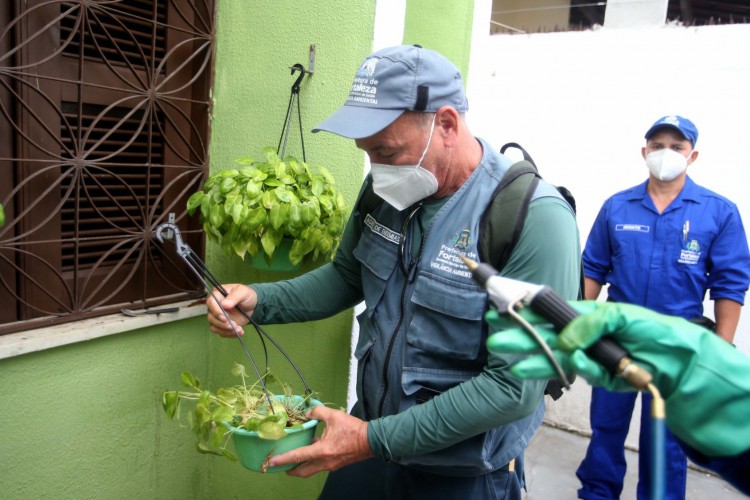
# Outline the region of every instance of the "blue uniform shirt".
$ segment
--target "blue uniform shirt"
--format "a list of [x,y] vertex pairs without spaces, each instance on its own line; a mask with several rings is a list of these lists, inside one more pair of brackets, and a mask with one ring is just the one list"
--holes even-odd
[[742,304],[750,281],[750,257],[746,236],[739,213],[733,202],[696,184],[687,176],[684,188],[678,196],[660,215],[647,192],[647,182],[616,194],[607,200],[600,211],[589,235],[583,255],[585,275],[601,284],[609,283],[608,295],[614,300],[640,305],[661,313],[692,319],[703,316],[703,302],[706,290],[710,288],[710,299],[729,299]]

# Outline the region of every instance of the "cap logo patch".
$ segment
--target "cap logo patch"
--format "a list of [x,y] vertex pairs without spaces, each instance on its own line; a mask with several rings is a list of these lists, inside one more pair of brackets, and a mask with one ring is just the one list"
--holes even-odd
[[378,80],[370,78],[374,75],[379,58],[367,58],[358,71],[351,88],[349,96],[349,100],[368,104],[377,105],[378,103],[376,96]]
[[374,75],[376,66],[379,59],[373,58],[369,58],[364,61],[358,72],[356,76],[364,77],[368,78]]

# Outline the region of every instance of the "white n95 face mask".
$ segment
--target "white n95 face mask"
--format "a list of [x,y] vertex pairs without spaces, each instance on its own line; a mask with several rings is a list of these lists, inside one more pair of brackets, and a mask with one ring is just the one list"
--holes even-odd
[[416,202],[434,194],[438,189],[438,181],[432,173],[421,166],[423,160],[429,148],[435,125],[435,118],[433,118],[428,141],[419,161],[416,165],[400,165],[396,166],[376,163],[371,163],[371,172],[373,180],[373,189],[375,193],[397,210],[402,211]]
[[665,181],[670,181],[674,179],[685,171],[687,167],[687,158],[681,154],[671,149],[665,148],[649,153],[646,158],[646,163],[651,173],[660,180]]

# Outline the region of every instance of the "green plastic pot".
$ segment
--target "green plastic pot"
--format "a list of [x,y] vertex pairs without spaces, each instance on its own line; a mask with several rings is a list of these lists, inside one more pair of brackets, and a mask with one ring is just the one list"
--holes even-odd
[[[258,432],[239,428],[233,428],[232,436],[236,453],[241,464],[248,469],[257,472],[278,472],[293,469],[297,464],[291,464],[263,469],[263,464],[270,455],[277,455],[312,443],[316,432],[318,421],[313,419],[305,422],[300,426],[285,429],[285,436],[277,440],[273,440],[261,438]],[[310,406],[322,405],[320,401],[310,398]],[[300,396],[292,396],[297,403],[305,399]],[[272,396],[272,398],[282,398],[285,396]]]
[[284,238],[277,248],[274,250],[270,266],[266,259],[262,247],[256,257],[251,257],[251,265],[255,268],[263,271],[286,272],[292,272],[300,269],[301,263],[296,264],[292,264],[289,259],[289,251],[294,241],[289,238]]

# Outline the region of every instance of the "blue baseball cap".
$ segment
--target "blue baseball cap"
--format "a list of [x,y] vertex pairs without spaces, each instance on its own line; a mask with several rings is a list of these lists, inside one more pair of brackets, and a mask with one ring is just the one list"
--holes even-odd
[[687,140],[689,140],[694,148],[698,138],[698,131],[696,126],[689,119],[676,115],[668,115],[657,120],[646,133],[644,137],[648,140],[659,130],[665,128],[672,128],[677,130]]
[[359,139],[372,136],[387,127],[406,111],[436,112],[441,106],[450,105],[459,112],[467,112],[468,104],[460,72],[456,66],[443,56],[431,50],[415,45],[404,45],[383,49],[368,56],[357,71],[347,100],[343,106],[314,128],[312,132],[326,131],[352,139]]

